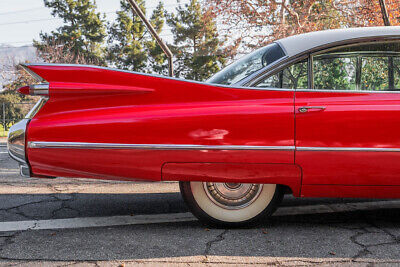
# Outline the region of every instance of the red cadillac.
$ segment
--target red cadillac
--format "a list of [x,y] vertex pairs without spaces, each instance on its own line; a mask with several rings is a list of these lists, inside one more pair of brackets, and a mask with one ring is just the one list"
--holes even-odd
[[323,31],[299,35],[279,40],[244,57],[221,71],[204,83],[93,66],[48,64],[28,64],[23,67],[36,78],[39,83],[19,89],[20,93],[43,97],[24,119],[12,127],[8,139],[8,147],[11,157],[19,162],[22,175],[26,177],[80,177],[132,181],[179,181],[182,194],[191,211],[205,223],[233,226],[244,225],[261,220],[273,213],[287,190],[297,197],[400,198],[400,27],[376,27]]

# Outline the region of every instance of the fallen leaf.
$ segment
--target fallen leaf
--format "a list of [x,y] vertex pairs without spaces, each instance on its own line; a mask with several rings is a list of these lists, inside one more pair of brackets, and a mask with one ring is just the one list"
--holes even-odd
[[261,229],[263,233],[263,234],[267,234],[268,233],[266,229]]
[[336,253],[335,252],[331,252],[328,254],[332,255],[336,255]]

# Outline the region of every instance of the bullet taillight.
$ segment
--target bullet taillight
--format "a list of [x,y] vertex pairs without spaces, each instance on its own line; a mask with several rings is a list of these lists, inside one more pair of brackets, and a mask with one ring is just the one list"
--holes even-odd
[[18,89],[18,92],[22,94],[29,95],[30,95],[49,96],[49,84],[42,83],[44,84],[38,84],[27,86],[22,87]]

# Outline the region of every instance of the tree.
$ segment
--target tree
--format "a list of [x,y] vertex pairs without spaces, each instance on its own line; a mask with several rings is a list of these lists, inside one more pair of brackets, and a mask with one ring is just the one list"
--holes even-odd
[[340,15],[333,7],[333,2],[330,0],[308,0],[304,1],[284,0],[268,0],[264,1],[254,0],[243,1],[239,0],[212,0],[209,4],[211,10],[223,25],[221,30],[228,36],[233,36],[230,43],[230,51],[234,54],[238,52],[248,52],[249,48],[252,50],[257,47],[263,46],[277,39],[296,34],[312,31],[341,27],[340,20]]
[[[0,96],[0,121],[2,126],[5,131],[8,131],[9,127],[23,118],[25,114],[27,114],[30,108],[33,106],[33,101],[35,101],[35,97],[27,96],[19,94],[16,90],[21,87],[27,85],[34,83],[34,79],[30,75],[20,68],[16,66],[14,68],[14,75],[16,76],[14,81],[4,86],[4,92]],[[32,105],[21,105],[21,102],[31,102]],[[5,118],[6,120],[2,119]]]
[[213,15],[196,0],[191,0],[189,4],[186,3],[184,7],[180,5],[176,8],[176,14],[168,14],[167,22],[174,36],[174,44],[172,50],[176,58],[174,62],[177,76],[201,81],[205,80],[218,71],[225,62],[222,50],[223,41],[219,38],[215,20]]
[[48,63],[55,63],[78,64],[90,64],[95,65],[99,63],[95,58],[84,56],[87,54],[82,54],[78,51],[79,52],[74,52],[70,44],[46,43],[45,43],[40,45],[40,49],[36,51],[38,57]]
[[[145,71],[151,69],[161,74],[163,70],[162,64],[166,61],[162,51],[147,31],[146,27],[137,14],[133,14],[129,3],[125,0],[120,1],[121,10],[117,12],[117,18],[115,22],[108,25],[109,36],[108,40],[107,59],[109,63],[119,68],[135,71]],[[164,8],[162,3],[160,2],[156,9],[154,10],[150,21],[158,33],[161,33],[164,23]],[[143,0],[136,1],[144,13],[146,12]]]
[[[378,0],[347,0],[343,1],[337,1],[337,8],[344,14],[345,14],[352,26],[362,27],[369,26],[383,26],[384,24],[381,2]],[[388,13],[389,19],[392,25],[400,25],[400,1],[386,1],[386,8]]]
[[[161,74],[168,74],[168,69],[167,58],[163,51],[155,39],[151,37],[146,43],[150,57],[149,58],[149,66],[152,71]],[[160,34],[164,26],[166,14],[163,3],[161,1],[153,12],[151,17],[150,22],[158,34]]]
[[[249,0],[245,1],[239,0],[210,0],[208,4],[213,13],[222,24],[221,29],[226,36],[231,36],[229,46],[232,53],[236,53],[247,52],[257,47],[263,46],[277,39],[297,34],[320,30],[352,27],[375,26],[383,25],[382,12],[379,0],[306,0],[302,1],[288,0]],[[386,1],[386,4],[392,25],[399,25],[400,21],[400,1]]]
[[[21,87],[37,83],[27,72],[18,66],[18,62],[15,62],[12,68],[12,76],[14,77],[12,81],[4,86],[4,92],[0,96],[0,122],[6,132],[10,126],[24,117],[24,115],[28,113],[33,104],[40,97],[20,95],[16,90]],[[38,56],[47,62],[52,63],[59,62],[81,64],[93,64],[90,58],[88,59],[84,57],[84,55],[77,53],[71,53],[68,45],[46,44],[42,44],[41,49],[37,51]],[[6,120],[3,119],[5,116]],[[5,108],[3,109],[3,104]]]
[[62,18],[65,24],[49,34],[43,32],[40,34],[41,42],[34,41],[34,45],[38,50],[43,52],[44,46],[57,44],[64,46],[64,51],[72,53],[74,56],[81,55],[88,61],[99,64],[104,64],[104,53],[102,45],[104,43],[106,32],[104,17],[102,17],[100,13],[96,12],[96,4],[95,0],[44,0],[45,6],[52,9],[51,14]]

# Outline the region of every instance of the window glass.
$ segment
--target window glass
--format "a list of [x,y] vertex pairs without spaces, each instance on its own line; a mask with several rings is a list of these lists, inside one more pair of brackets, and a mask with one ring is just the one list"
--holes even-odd
[[350,90],[356,90],[356,77],[357,57],[342,57],[322,56],[320,57],[314,57],[313,61],[314,81],[314,88],[317,89]]
[[307,61],[301,61],[290,66],[283,70],[278,73],[268,77],[264,80],[257,84],[256,87],[268,88],[270,87],[274,88],[295,89],[306,89],[308,86],[308,66]]
[[282,73],[283,72],[280,72],[274,75],[270,76],[257,85],[257,87],[268,88],[281,88],[281,84],[280,82],[281,78],[280,77]]
[[293,89],[306,89],[308,86],[308,65],[306,61],[304,61],[292,65],[287,68],[283,70],[282,87],[282,88]]
[[372,90],[376,91],[387,90],[389,89],[389,67],[388,63],[389,63],[388,57],[376,57],[371,56],[367,57],[362,57],[361,60],[361,75],[360,90]]
[[394,57],[393,59],[393,63],[394,71],[393,69],[394,79],[394,88],[396,89],[400,89],[400,57]]
[[325,54],[319,55],[313,57],[313,63],[314,89],[341,90],[354,90],[377,91],[383,91],[400,90],[400,41],[392,42],[369,43],[353,45],[332,50]]
[[245,56],[240,59],[232,64],[228,66],[210,78],[207,82],[217,84],[231,85],[236,83],[247,77],[257,71],[267,66],[281,58],[285,56],[285,54],[281,47],[276,43],[272,43]]
[[[330,51],[326,53],[313,56],[313,79],[312,83],[314,89],[331,90],[346,90],[385,91],[400,90],[400,42],[367,43],[342,47]],[[259,87],[270,87],[292,89],[308,89],[308,66],[307,61],[302,61],[294,64],[281,71],[277,74],[270,76],[256,86]]]

